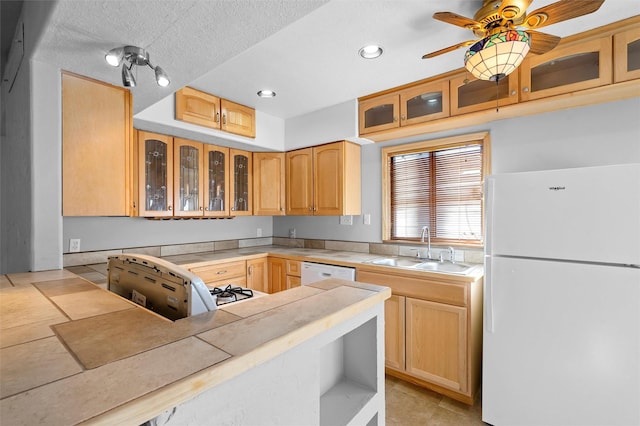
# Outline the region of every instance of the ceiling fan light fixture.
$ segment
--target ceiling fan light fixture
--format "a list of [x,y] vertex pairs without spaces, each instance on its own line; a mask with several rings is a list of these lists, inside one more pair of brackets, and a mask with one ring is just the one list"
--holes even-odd
[[502,79],[514,71],[522,62],[529,51],[531,39],[528,33],[524,31],[512,29],[496,33],[484,38],[471,46],[465,54],[464,63],[467,70],[477,78],[481,80],[498,81]]
[[367,59],[373,59],[377,58],[382,55],[383,51],[382,47],[378,45],[368,45],[359,49],[359,54],[362,58]]

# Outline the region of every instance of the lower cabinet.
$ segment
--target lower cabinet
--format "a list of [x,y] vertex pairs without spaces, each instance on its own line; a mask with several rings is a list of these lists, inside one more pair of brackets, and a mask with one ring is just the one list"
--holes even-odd
[[268,259],[268,269],[269,293],[275,293],[286,289],[286,260],[281,258],[270,257]]
[[188,269],[201,278],[208,288],[218,287],[225,287],[228,285],[243,287],[247,287],[247,279],[246,275],[247,261],[243,260],[235,261],[195,267]]
[[391,287],[393,295],[385,303],[385,357],[386,373],[431,389],[467,404],[472,404],[480,385],[482,338],[482,278],[445,276],[442,280],[430,275],[428,279],[416,275],[384,273],[357,269],[357,281]]
[[268,266],[268,262],[266,258],[259,258],[259,259],[246,260],[247,270],[246,274],[247,288],[265,293],[269,293]]

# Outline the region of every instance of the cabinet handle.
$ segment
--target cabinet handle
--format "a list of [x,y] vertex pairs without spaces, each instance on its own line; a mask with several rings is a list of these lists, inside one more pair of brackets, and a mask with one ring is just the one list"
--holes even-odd
[[220,271],[216,272],[217,275],[221,275],[227,273],[227,270],[223,270],[225,271]]
[[248,274],[251,275],[252,275],[252,271],[253,265],[249,266],[248,270]]
[[528,91],[529,93],[529,88],[528,87],[524,87],[523,90],[523,92],[527,93]]
[[218,123],[220,122],[220,112],[216,112],[216,115],[215,122]]
[[226,114],[223,114],[222,117],[222,123],[226,125]]

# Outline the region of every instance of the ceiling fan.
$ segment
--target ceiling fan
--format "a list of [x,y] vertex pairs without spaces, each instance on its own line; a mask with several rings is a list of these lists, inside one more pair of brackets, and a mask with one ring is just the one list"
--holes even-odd
[[483,0],[483,5],[475,14],[473,20],[452,12],[436,12],[433,18],[447,23],[471,30],[478,39],[465,41],[449,47],[423,55],[423,59],[431,58],[467,46],[471,46],[465,55],[465,67],[477,78],[485,80],[498,81],[516,69],[529,51],[535,54],[541,54],[552,50],[560,42],[560,37],[536,31],[539,28],[595,12],[603,4],[605,0],[561,0],[528,13],[527,9],[534,0]]

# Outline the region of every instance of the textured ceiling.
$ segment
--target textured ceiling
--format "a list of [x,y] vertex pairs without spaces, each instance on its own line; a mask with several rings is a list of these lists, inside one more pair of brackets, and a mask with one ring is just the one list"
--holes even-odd
[[[463,49],[428,60],[421,60],[422,54],[473,38],[471,32],[431,19],[435,11],[451,11],[472,18],[482,0],[252,0],[121,1],[59,0],[55,7],[50,21],[36,52],[36,59],[81,74],[114,84],[121,85],[120,71],[104,63],[104,53],[114,47],[129,44],[147,48],[152,63],[161,65],[171,77],[172,83],[167,89],[156,86],[151,68],[139,68],[134,95],[134,112],[138,112],[187,85],[245,104],[277,117],[288,118],[320,109],[378,91],[462,67]],[[593,14],[546,27],[545,32],[563,37],[640,14],[640,0],[606,0],[602,8]],[[357,49],[370,42],[380,43],[385,49],[384,56],[375,60],[365,60],[357,57]],[[278,95],[272,99],[259,99],[255,93],[262,88],[274,89]],[[549,4],[553,0],[533,0],[530,10]]]

